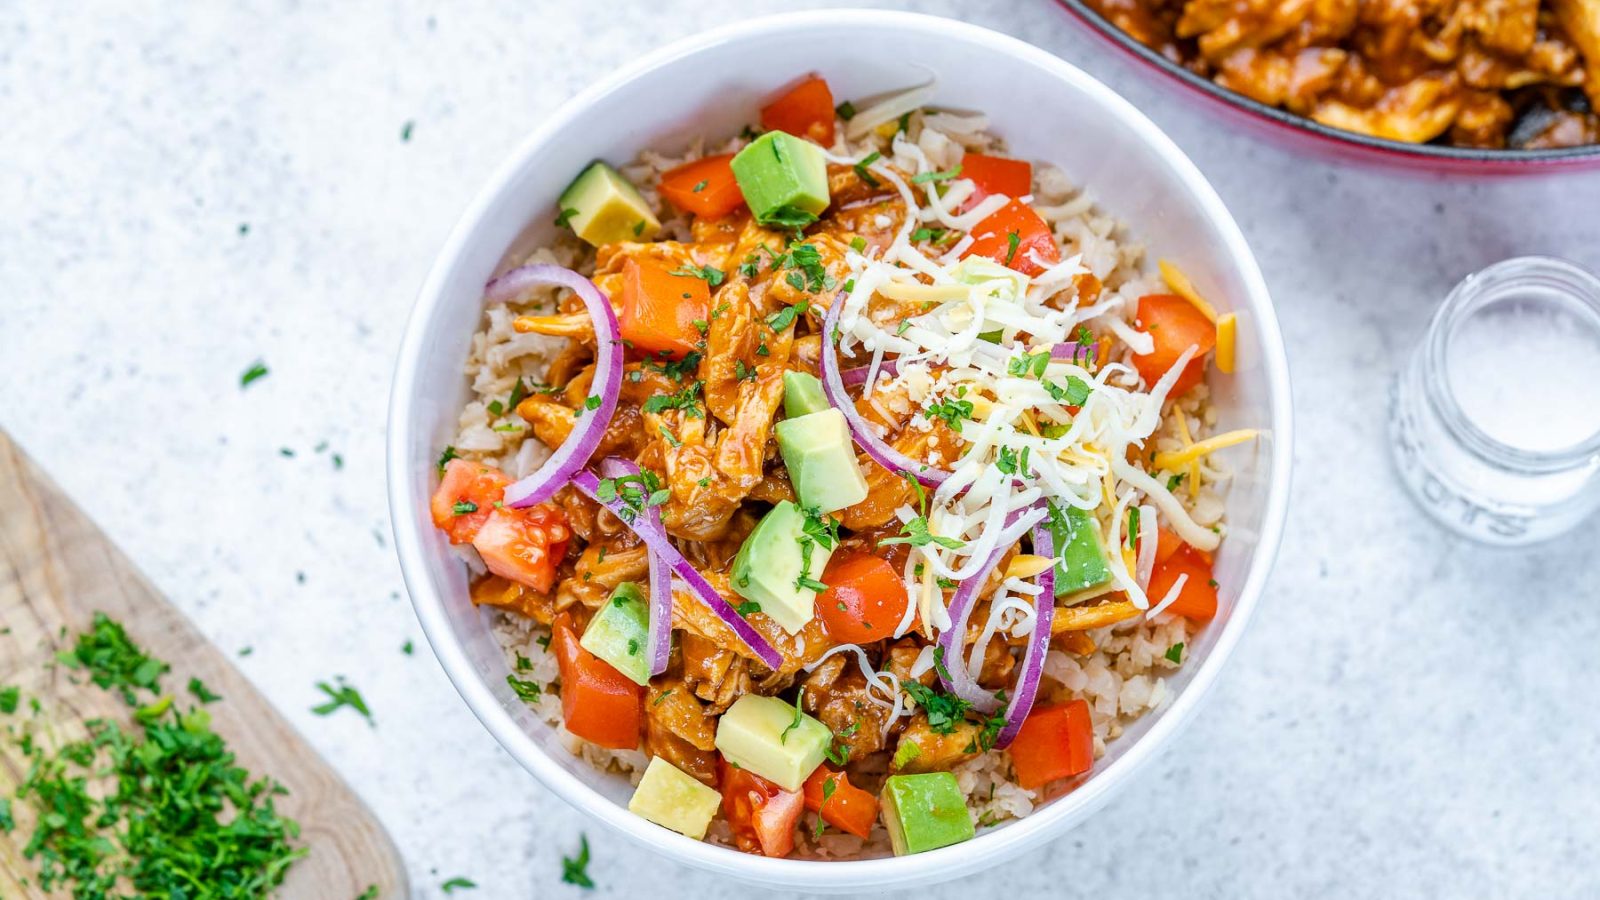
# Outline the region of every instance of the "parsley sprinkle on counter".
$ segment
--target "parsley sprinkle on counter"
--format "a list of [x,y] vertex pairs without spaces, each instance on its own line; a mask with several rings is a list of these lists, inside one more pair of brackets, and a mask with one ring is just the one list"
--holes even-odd
[[441,884],[441,889],[446,895],[451,894],[458,889],[473,889],[477,888],[476,883],[466,878],[457,876],[449,879]]
[[580,849],[576,858],[562,857],[562,864],[563,871],[562,882],[587,889],[593,889],[595,884],[587,872],[587,867],[590,861],[590,850],[586,835],[580,833]]
[[243,388],[247,387],[252,383],[268,375],[270,371],[263,361],[258,360],[245,370],[240,377],[240,387]]
[[323,682],[318,682],[315,687],[329,697],[328,701],[310,709],[315,715],[326,716],[342,708],[348,707],[353,709],[366,719],[369,725],[375,724],[369,708],[358,690],[347,683],[340,675],[336,680],[336,686]]

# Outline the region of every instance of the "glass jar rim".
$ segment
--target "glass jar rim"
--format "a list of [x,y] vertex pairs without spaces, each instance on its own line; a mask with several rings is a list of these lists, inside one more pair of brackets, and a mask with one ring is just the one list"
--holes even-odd
[[1584,303],[1595,316],[1600,318],[1600,278],[1580,267],[1561,259],[1543,256],[1524,256],[1505,259],[1470,275],[1456,285],[1434,315],[1429,325],[1425,358],[1428,371],[1426,394],[1446,428],[1466,447],[1488,462],[1530,473],[1548,473],[1581,467],[1600,458],[1600,428],[1575,445],[1551,450],[1533,450],[1508,444],[1490,435],[1469,418],[1459,406],[1449,379],[1443,377],[1451,334],[1461,321],[1501,297],[1508,286],[1531,284],[1568,295]]

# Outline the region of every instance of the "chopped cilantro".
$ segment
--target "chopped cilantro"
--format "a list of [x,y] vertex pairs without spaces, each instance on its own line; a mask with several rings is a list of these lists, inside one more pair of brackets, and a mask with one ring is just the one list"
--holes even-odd
[[853,103],[847,100],[839,104],[835,109],[836,114],[843,120],[848,121],[854,117],[857,111]]
[[878,541],[879,546],[898,544],[908,544],[914,547],[923,547],[933,542],[947,549],[958,549],[966,545],[964,541],[949,537],[932,535],[926,517],[920,515],[903,524],[901,536],[883,538]]
[[1184,642],[1178,642],[1171,646],[1164,655],[1166,659],[1176,664],[1180,664],[1185,646]]
[[312,712],[320,716],[326,716],[341,708],[348,707],[353,709],[368,721],[368,725],[373,725],[374,721],[369,708],[359,691],[345,681],[340,675],[336,680],[336,685],[331,685],[327,682],[317,682],[316,687],[330,698],[325,702],[312,708]]
[[767,323],[769,328],[775,332],[780,332],[790,327],[793,323],[797,316],[804,314],[809,308],[809,301],[802,301],[795,304],[787,306],[768,318]]
[[269,370],[262,360],[257,360],[243,372],[240,378],[240,388],[248,387],[252,383],[268,375]]
[[960,433],[962,429],[962,421],[973,418],[974,407],[973,402],[958,398],[965,395],[965,387],[958,388],[957,397],[946,397],[925,409],[924,414],[930,421],[936,419],[944,421],[953,431]]
[[699,404],[699,395],[704,384],[697,380],[676,392],[665,394],[657,394],[647,398],[642,407],[643,411],[649,413],[659,413],[674,409],[682,411],[686,418],[701,418],[703,414]]
[[458,889],[474,889],[478,886],[474,882],[466,878],[457,876],[449,879],[441,884],[441,889],[446,895],[451,894]]
[[721,270],[709,265],[699,267],[684,265],[672,270],[670,274],[677,276],[699,278],[706,281],[710,287],[714,288],[722,284],[725,279],[725,273]]
[[562,862],[563,871],[562,878],[563,882],[587,889],[593,889],[595,884],[587,872],[587,867],[590,861],[590,850],[586,835],[580,834],[580,849],[576,858],[563,857]]
[[555,227],[568,227],[571,219],[579,213],[578,208],[565,208],[560,210],[559,214],[554,221]]
[[542,690],[537,683],[509,674],[505,677],[507,682],[519,699],[527,703],[537,702],[541,698]]
[[471,501],[456,501],[452,507],[454,515],[459,516],[474,513],[478,511],[478,507],[476,503]]
[[188,691],[202,703],[207,704],[223,699],[220,695],[213,692],[197,677],[190,677],[187,687]]
[[1015,256],[1020,245],[1020,237],[1019,233],[1015,231],[1007,232],[1007,242],[1008,248],[1004,263],[1005,265],[1010,266],[1014,260]]
[[447,465],[450,460],[460,458],[456,448],[452,446],[447,446],[440,455],[437,465],[439,473],[442,476]]
[[761,606],[758,602],[746,600],[738,605],[735,610],[738,615],[746,618],[750,615],[761,610]]
[[958,178],[962,170],[962,165],[958,164],[949,170],[918,173],[911,178],[911,182],[915,184],[924,184],[932,182],[941,182]]
[[881,158],[881,153],[875,150],[854,164],[853,169],[860,180],[870,188],[878,188],[881,183],[868,171],[868,167]]

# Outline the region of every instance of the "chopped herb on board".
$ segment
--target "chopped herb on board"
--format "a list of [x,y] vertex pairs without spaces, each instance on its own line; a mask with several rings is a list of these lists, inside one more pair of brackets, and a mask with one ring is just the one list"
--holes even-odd
[[0,687],[0,714],[9,715],[15,713],[19,703],[20,693],[20,687],[13,685]]
[[188,691],[202,703],[207,704],[224,699],[209,689],[199,677],[191,677],[187,685]]
[[49,730],[9,732],[26,766],[14,799],[0,797],[0,832],[16,829],[13,803],[30,811],[34,825],[23,852],[36,871],[18,880],[48,893],[88,900],[122,897],[252,898],[272,895],[293,863],[308,852],[298,844],[299,824],[278,814],[275,804],[285,790],[270,778],[258,777],[239,765],[226,741],[211,729],[211,713],[199,707],[181,710],[171,695],[158,697],[157,673],[170,670],[128,639],[120,624],[98,613],[91,629],[80,636],[70,656],[73,667],[89,671],[93,684],[118,694],[137,710],[129,723],[104,718],[87,721],[87,736],[68,742]]
[[562,864],[563,871],[562,882],[587,889],[593,889],[595,884],[587,872],[587,867],[590,861],[590,850],[586,835],[580,833],[580,849],[576,858],[562,857]]

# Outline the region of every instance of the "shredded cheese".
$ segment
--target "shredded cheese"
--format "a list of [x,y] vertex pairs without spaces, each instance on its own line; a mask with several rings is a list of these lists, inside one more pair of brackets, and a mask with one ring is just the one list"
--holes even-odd
[[1186,275],[1174,264],[1164,259],[1158,261],[1158,267],[1163,280],[1172,291],[1186,300],[1204,315],[1213,323],[1218,322],[1218,314],[1215,308],[1200,295]]
[[1215,360],[1218,369],[1225,374],[1232,374],[1236,367],[1236,347],[1237,315],[1230,312],[1220,317],[1217,321]]
[[1241,429],[1220,434],[1191,445],[1180,451],[1157,453],[1152,462],[1156,468],[1174,471],[1218,450],[1244,443],[1256,438],[1259,433],[1257,429]]

